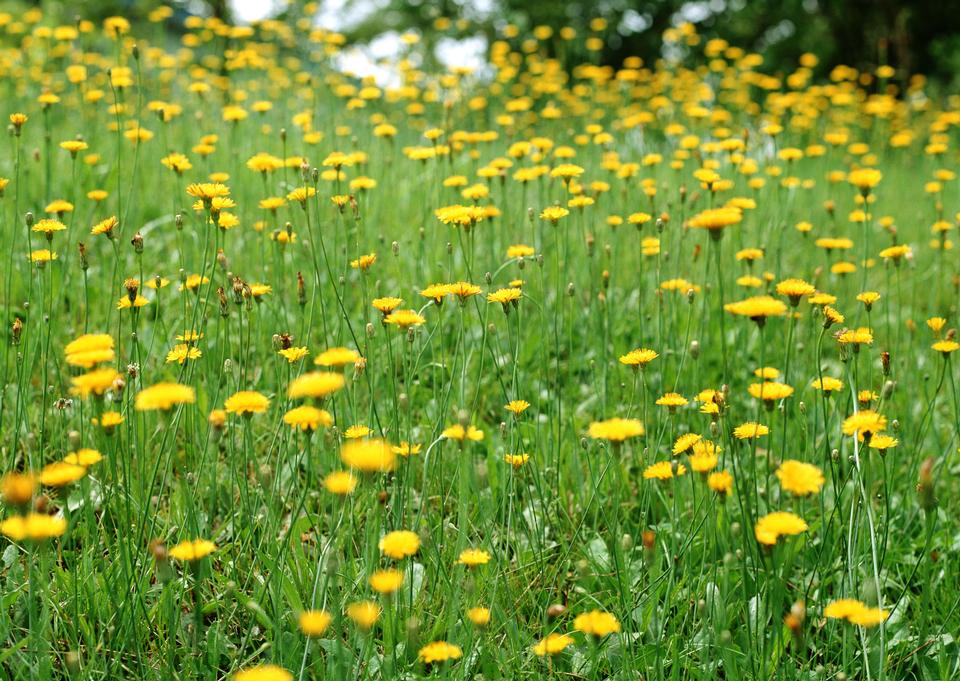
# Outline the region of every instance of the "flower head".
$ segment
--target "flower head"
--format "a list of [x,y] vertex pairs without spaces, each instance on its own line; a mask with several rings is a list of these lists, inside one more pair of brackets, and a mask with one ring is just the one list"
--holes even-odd
[[136,395],[135,408],[140,411],[168,410],[177,405],[194,403],[196,399],[196,393],[192,387],[176,383],[159,383],[142,390]]
[[214,542],[202,539],[197,539],[193,540],[185,540],[168,550],[168,555],[173,558],[185,562],[193,562],[201,559],[215,552],[218,548]]
[[255,391],[240,391],[235,393],[225,401],[224,406],[226,412],[243,416],[262,413],[266,411],[270,402],[269,398]]
[[397,530],[389,533],[382,537],[379,543],[379,547],[382,553],[387,556],[396,560],[399,560],[416,554],[420,546],[420,538],[416,533],[408,530]]
[[784,460],[775,472],[783,489],[798,496],[805,496],[819,492],[824,483],[824,477],[822,471],[814,465],[794,460]]
[[365,439],[361,440],[350,440],[342,446],[340,456],[344,464],[359,471],[371,473],[392,471],[395,467],[396,455],[388,443],[380,439]]
[[755,526],[755,536],[759,543],[766,545],[775,545],[781,536],[791,536],[801,534],[808,529],[807,523],[800,517],[792,513],[779,511],[770,513],[758,520]]
[[462,655],[462,650],[459,646],[443,641],[436,641],[423,646],[418,653],[418,657],[426,664],[434,664],[455,659],[459,659]]
[[595,610],[578,615],[574,621],[574,627],[576,630],[586,634],[598,637],[603,637],[609,634],[621,631],[621,625],[615,616],[607,612],[596,610]]
[[622,442],[627,439],[643,435],[645,431],[643,424],[638,420],[634,419],[612,418],[604,421],[594,422],[590,424],[588,432],[589,436],[593,439],[600,439],[615,442]]

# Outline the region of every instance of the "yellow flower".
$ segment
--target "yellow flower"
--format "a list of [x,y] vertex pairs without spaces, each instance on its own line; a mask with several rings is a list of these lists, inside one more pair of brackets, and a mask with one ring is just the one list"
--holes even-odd
[[487,295],[488,302],[495,303],[500,303],[506,311],[510,305],[516,306],[522,295],[522,290],[519,288],[510,287],[508,288],[501,288],[494,292]]
[[721,234],[723,229],[727,227],[739,224],[742,220],[743,213],[740,208],[731,206],[705,210],[694,216],[687,222],[688,228],[704,229],[709,231],[714,236]]
[[855,297],[858,301],[864,304],[865,308],[869,311],[876,302],[880,299],[881,295],[879,292],[873,291],[867,291],[859,294]]
[[310,353],[307,347],[291,347],[279,350],[278,354],[285,358],[291,364],[303,358]]
[[577,165],[571,164],[561,164],[553,168],[550,172],[550,177],[555,178],[560,178],[564,180],[567,180],[578,177],[585,172],[584,168]]
[[535,249],[529,246],[521,244],[517,244],[509,247],[506,253],[506,257],[509,259],[523,258],[533,256],[535,253]]
[[31,262],[41,265],[54,260],[58,260],[58,254],[47,249],[39,249],[31,252],[29,257],[30,257]]
[[193,290],[198,289],[201,285],[209,283],[209,278],[198,274],[193,274],[186,277],[185,281],[180,285],[179,289],[180,291],[187,290]]
[[65,456],[63,461],[68,464],[76,465],[84,467],[89,467],[101,461],[104,457],[98,450],[86,448],[82,448],[75,452],[69,453]]
[[95,364],[113,361],[115,357],[113,336],[107,334],[84,334],[67,344],[64,351],[67,364],[87,369],[92,368]]
[[91,235],[95,236],[102,235],[112,238],[114,234],[114,230],[119,226],[119,221],[115,216],[111,216],[95,224],[91,229]]
[[456,424],[446,428],[442,431],[441,436],[447,439],[456,440],[461,442],[468,441],[482,441],[484,437],[484,433],[471,424],[465,428],[462,424]]
[[420,314],[413,310],[395,310],[387,315],[384,319],[384,323],[397,326],[401,328],[407,328],[417,326],[424,324],[426,320]]
[[469,567],[473,567],[487,564],[490,559],[490,553],[480,549],[469,548],[462,551],[459,556],[457,563]]
[[0,482],[0,495],[6,503],[19,506],[28,504],[35,493],[37,485],[37,477],[32,473],[9,472],[5,474]]
[[694,433],[687,433],[678,437],[672,449],[673,455],[678,455],[686,451],[702,439],[701,435]]
[[414,555],[418,552],[420,545],[420,537],[414,532],[406,530],[397,530],[389,533],[382,537],[379,543],[379,548],[383,554],[393,559],[398,560]]
[[524,400],[511,400],[504,408],[517,416],[518,416],[529,408],[530,404]]
[[870,168],[860,168],[850,172],[847,177],[847,181],[859,189],[864,194],[868,194],[871,190],[877,186],[882,178],[882,174],[879,170]]
[[343,436],[346,439],[359,439],[367,436],[373,431],[367,426],[358,424],[350,426],[344,431]]
[[340,496],[344,496],[352,493],[356,488],[358,481],[349,471],[333,471],[325,477],[323,482],[325,489],[333,494]]
[[43,233],[50,237],[53,233],[66,230],[66,226],[58,220],[49,218],[43,218],[36,222],[30,230],[37,233]]
[[889,618],[889,612],[878,608],[865,608],[850,614],[847,619],[852,624],[863,627],[873,627],[885,621]]
[[792,305],[796,306],[802,297],[813,295],[816,291],[815,287],[804,280],[794,278],[784,280],[777,284],[776,289],[778,294],[789,298]]
[[786,384],[775,382],[765,381],[765,382],[752,384],[747,388],[751,396],[769,403],[790,397],[794,391],[792,387]]
[[372,589],[381,594],[388,594],[397,591],[403,583],[403,573],[398,570],[393,569],[377,570],[370,576],[369,581]]
[[340,453],[341,459],[345,465],[363,472],[388,472],[394,469],[396,456],[389,444],[379,439],[370,439],[366,440],[352,440],[343,445]]
[[423,646],[418,653],[418,657],[426,664],[433,664],[454,659],[459,659],[462,655],[462,650],[459,646],[443,641],[436,641]]
[[658,398],[655,403],[660,406],[666,406],[672,409],[687,405],[688,404],[688,400],[678,393],[670,392]]
[[302,633],[309,637],[319,637],[323,635],[331,622],[332,618],[330,614],[322,610],[308,610],[300,614],[298,621],[299,627]]
[[303,405],[289,410],[283,415],[283,422],[287,425],[293,428],[305,431],[312,431],[321,426],[328,427],[333,424],[333,418],[327,411],[308,405]]
[[169,549],[168,555],[173,558],[185,562],[193,562],[201,559],[216,551],[218,547],[212,541],[201,539],[186,540]]
[[45,212],[60,215],[67,212],[72,212],[74,209],[74,205],[66,200],[58,199],[48,204],[45,209]]
[[708,476],[707,481],[708,487],[717,494],[724,495],[728,494],[732,490],[733,482],[733,475],[726,470],[712,473]]
[[124,296],[118,300],[117,309],[120,310],[133,308],[135,309],[143,307],[150,303],[149,299],[141,295],[136,295],[132,302],[128,296]]
[[839,391],[844,388],[843,382],[833,377],[824,377],[821,379],[814,379],[811,384],[812,388],[828,393]]
[[946,324],[946,320],[942,317],[933,317],[926,320],[927,325],[938,337]]
[[194,346],[186,344],[177,344],[170,350],[166,356],[166,363],[176,362],[182,365],[188,360],[196,359],[202,356],[202,351]]
[[194,388],[176,383],[159,383],[142,390],[137,394],[135,401],[135,408],[139,411],[168,410],[178,404],[191,404],[195,402],[196,396]]
[[845,319],[844,315],[828,305],[823,305],[822,311],[825,321],[823,326],[827,327],[834,324],[840,324],[844,323]]
[[573,626],[576,630],[586,634],[598,637],[601,637],[621,631],[621,625],[615,616],[609,613],[598,610],[594,610],[589,612],[580,614],[575,618]]
[[690,469],[697,473],[708,473],[717,467],[719,449],[711,442],[704,441],[696,444],[693,452],[689,457]]
[[293,674],[284,668],[271,664],[265,664],[246,669],[238,672],[232,677],[233,681],[293,681]]
[[782,302],[770,296],[756,296],[740,301],[724,305],[724,309],[728,312],[735,315],[747,317],[759,323],[768,317],[779,316],[784,316],[787,311],[786,305]]
[[769,428],[765,425],[754,422],[746,422],[736,427],[733,432],[734,436],[740,440],[755,438],[769,434]]
[[529,454],[522,453],[520,454],[508,454],[504,455],[504,461],[515,468],[521,468],[530,458]]
[[112,368],[100,368],[78,376],[71,377],[71,394],[85,398],[91,395],[102,395],[108,390],[114,387],[118,381],[122,379],[122,375]]
[[882,452],[895,447],[900,443],[897,439],[891,436],[880,434],[876,434],[871,437],[869,445],[870,448],[878,450]]
[[857,329],[846,329],[840,332],[836,337],[838,342],[845,345],[854,345],[854,348],[862,344],[869,345],[873,343],[873,337],[871,329],[865,327],[861,327]]
[[240,391],[235,393],[225,401],[224,406],[226,412],[241,415],[249,415],[265,412],[269,405],[270,401],[266,396],[254,391]]
[[564,634],[550,633],[532,647],[535,654],[541,657],[558,654],[574,643],[574,639],[568,635]]
[[643,348],[639,348],[619,357],[619,362],[624,365],[642,368],[658,357],[658,353],[654,350]]
[[472,607],[467,612],[467,616],[473,625],[481,628],[486,626],[489,624],[491,617],[491,611],[485,607]]
[[398,308],[403,302],[402,298],[392,297],[385,297],[381,298],[377,298],[372,301],[372,306],[385,315],[386,315]]
[[87,471],[85,467],[77,464],[62,461],[52,463],[47,465],[41,470],[40,479],[41,483],[46,486],[57,487],[61,487],[76,481],[85,476]]
[[312,187],[298,187],[287,194],[286,198],[290,201],[295,201],[299,203],[304,207],[308,198],[314,197],[316,194],[316,190]]
[[37,542],[63,535],[67,528],[67,521],[63,518],[36,513],[30,513],[24,517],[15,515],[7,518],[0,525],[0,533],[17,542],[27,540]]
[[352,603],[347,606],[347,616],[364,631],[371,629],[378,622],[381,612],[380,606],[371,601],[362,601]]
[[376,261],[377,257],[376,253],[371,253],[369,254],[361,255],[360,257],[351,261],[350,266],[354,269],[359,269],[366,272]]
[[187,186],[186,192],[189,196],[200,199],[206,204],[209,205],[213,198],[225,197],[230,194],[230,190],[225,184],[209,182],[207,183],[195,183]]
[[808,524],[801,518],[791,512],[771,512],[758,520],[755,526],[755,534],[757,541],[765,545],[775,545],[781,536],[791,536],[800,534],[808,530]]
[[559,222],[559,220],[569,215],[569,210],[560,206],[550,206],[541,210],[540,217],[541,219],[549,221],[555,225]]
[[295,399],[309,397],[318,399],[326,397],[343,388],[345,384],[344,376],[340,373],[324,372],[310,372],[300,376],[290,383],[288,387],[288,397]]
[[440,305],[444,297],[451,294],[451,285],[447,284],[431,284],[419,292],[421,296],[431,299],[435,304]]
[[887,421],[886,417],[871,410],[862,410],[845,419],[842,425],[842,432],[846,435],[857,435],[859,440],[864,440],[866,436],[872,435],[881,432],[886,429]]
[[957,341],[944,339],[946,340],[940,340],[934,343],[931,347],[934,350],[940,352],[945,356],[946,356],[960,349],[960,345]]
[[446,286],[448,293],[457,297],[461,303],[470,297],[480,294],[482,290],[481,287],[465,281],[459,281]]
[[686,468],[681,464],[677,464],[675,470],[673,462],[668,461],[660,461],[652,464],[646,467],[643,473],[643,478],[650,480],[666,480],[681,476],[686,473]]
[[876,626],[886,620],[889,616],[889,612],[878,608],[870,608],[860,601],[853,599],[838,599],[828,604],[824,609],[824,616],[831,619],[844,619],[855,625],[866,627]]
[[344,347],[336,347],[325,350],[314,359],[314,364],[325,367],[337,367],[355,363],[360,358],[360,354],[356,351],[352,349]]
[[109,434],[117,426],[123,423],[124,417],[119,412],[113,411],[105,411],[101,416],[98,423],[97,419],[93,419],[94,425],[100,425]]
[[590,423],[588,434],[592,439],[601,439],[613,442],[622,442],[627,439],[643,435],[645,431],[643,425],[639,420],[633,419],[625,419],[617,417],[602,421]]
[[193,168],[192,164],[184,154],[175,152],[168,155],[161,159],[161,164],[178,174],[182,174],[184,172]]
[[784,460],[776,471],[776,475],[780,482],[783,489],[798,496],[805,496],[819,492],[824,483],[824,477],[821,470],[816,466],[795,460]]
[[407,457],[407,456],[419,454],[422,449],[422,444],[412,444],[407,441],[401,441],[399,444],[392,447],[394,453],[400,456]]
[[847,619],[850,615],[861,611],[866,608],[865,604],[858,600],[852,599],[838,599],[828,604],[824,609],[823,613],[824,617],[832,619]]

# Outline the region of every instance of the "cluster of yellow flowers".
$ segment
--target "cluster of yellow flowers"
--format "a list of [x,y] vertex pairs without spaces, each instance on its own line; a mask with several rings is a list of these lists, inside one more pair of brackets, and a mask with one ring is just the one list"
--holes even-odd
[[[839,67],[819,73],[812,53],[781,77],[763,71],[762,57],[678,24],[664,33],[664,58],[652,65],[630,56],[618,67],[594,63],[610,27],[600,18],[577,30],[504,26],[489,46],[487,69],[421,70],[414,32],[386,78],[358,77],[339,68],[347,38],[314,25],[312,1],[279,19],[242,27],[193,16],[156,44],[123,16],[56,26],[37,10],[0,16],[0,65],[13,154],[0,160],[1,298],[9,330],[0,362],[0,429],[7,435],[1,534],[26,550],[4,552],[5,566],[23,560],[28,616],[32,645],[5,642],[11,656],[69,646],[107,651],[104,676],[125,674],[134,651],[151,670],[188,656],[200,675],[251,681],[293,680],[294,665],[320,679],[374,674],[394,679],[460,659],[464,675],[561,675],[681,677],[677,658],[700,659],[712,675],[770,677],[770,665],[797,664],[797,678],[825,669],[881,677],[894,663],[887,628],[901,627],[944,515],[935,489],[953,458],[960,413],[955,374],[958,269],[951,237],[960,222],[955,170],[957,101],[938,107],[917,76]],[[114,623],[89,621],[87,584],[116,584]],[[909,536],[911,574],[893,576],[893,544]],[[162,646],[143,652],[140,629],[165,636]],[[179,20],[164,6],[147,17],[158,28]],[[856,652],[848,636],[828,619],[863,628]],[[809,600],[824,619],[814,627],[805,619]],[[438,19],[439,32],[467,30]]]

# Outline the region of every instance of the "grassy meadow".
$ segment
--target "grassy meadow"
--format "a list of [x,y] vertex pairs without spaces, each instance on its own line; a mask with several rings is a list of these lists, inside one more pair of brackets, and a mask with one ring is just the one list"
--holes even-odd
[[[601,66],[596,55],[614,30],[598,18],[580,27],[502,27],[482,69],[445,68],[419,59],[419,35],[410,33],[379,81],[338,69],[345,36],[313,26],[310,2],[286,19],[239,27],[191,16],[176,31],[165,7],[136,23],[123,18],[60,24],[36,10],[0,14],[0,99],[8,133],[0,153],[0,451],[2,455],[0,676],[13,679],[634,679],[939,680],[960,676],[959,400],[956,364],[959,98],[935,95],[923,78],[891,69],[822,68],[809,52],[786,74],[765,71],[763,57],[679,24],[662,34],[663,60]],[[438,35],[465,30],[457,21],[439,19]]]

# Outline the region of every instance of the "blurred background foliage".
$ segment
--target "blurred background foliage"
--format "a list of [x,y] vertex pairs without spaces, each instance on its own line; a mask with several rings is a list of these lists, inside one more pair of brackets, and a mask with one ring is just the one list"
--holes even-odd
[[[510,23],[518,28],[518,41],[538,26],[550,26],[555,32],[547,47],[566,60],[588,59],[619,66],[628,55],[637,55],[649,63],[661,56],[663,31],[686,21],[696,24],[700,35],[764,54],[764,71],[785,74],[795,69],[800,54],[813,51],[820,59],[818,70],[823,73],[840,63],[868,71],[884,63],[895,67],[900,78],[920,72],[947,89],[960,85],[960,7],[943,0],[420,0],[289,0],[176,0],[164,3],[158,0],[16,1],[0,1],[6,10],[33,5],[66,23],[77,13],[95,21],[117,13],[137,21],[162,3],[175,8],[177,20],[190,13],[235,20],[250,12],[282,18],[287,14],[303,16],[304,5],[317,5],[319,13],[334,16],[339,25],[330,27],[345,33],[352,42],[369,42],[386,33],[419,30],[429,59],[437,40],[482,35],[489,41],[503,36],[503,28]],[[581,34],[589,32],[592,19],[603,18],[608,26],[596,34],[604,39],[603,51],[588,55],[566,53],[559,29],[569,27]]]

